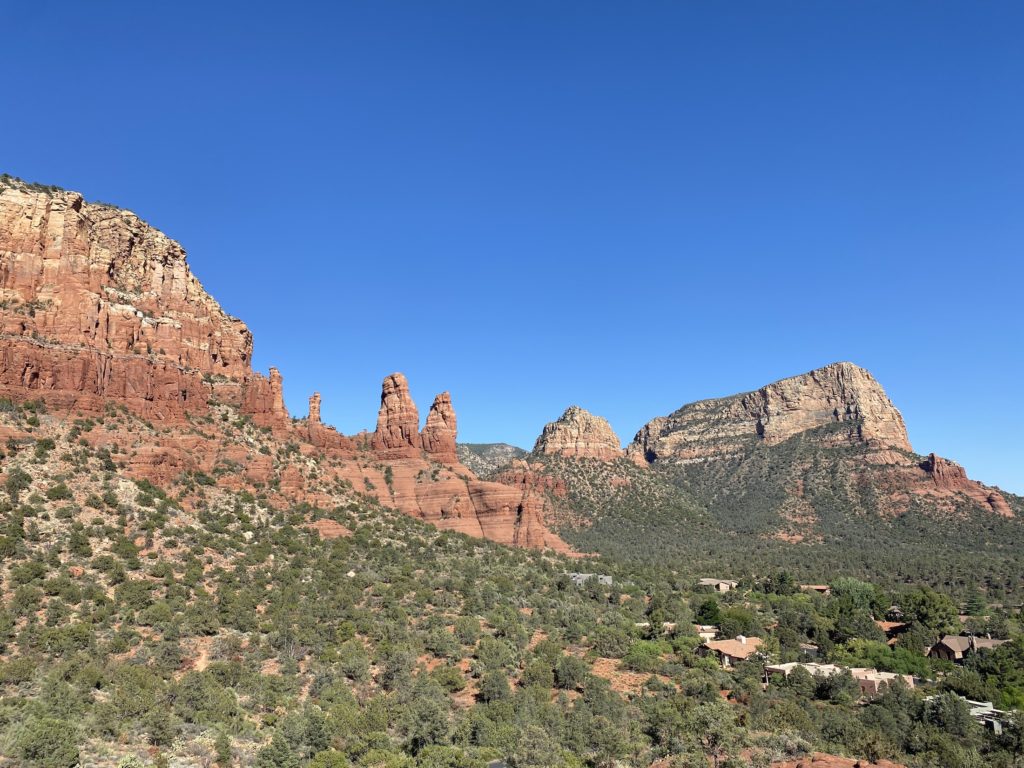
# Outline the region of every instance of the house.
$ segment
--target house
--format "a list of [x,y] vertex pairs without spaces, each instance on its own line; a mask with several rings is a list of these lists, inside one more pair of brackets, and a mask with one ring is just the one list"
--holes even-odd
[[719,633],[719,628],[714,625],[703,625],[699,624],[694,626],[697,634],[703,641],[710,641],[715,639]]
[[583,573],[571,572],[567,574],[571,581],[577,586],[582,586],[591,579],[595,579],[600,585],[613,586],[613,577],[606,575],[602,575],[591,573]]
[[799,644],[799,649],[802,655],[809,658],[817,658],[820,650],[818,645],[810,643],[803,642]]
[[909,624],[905,622],[889,621],[876,620],[875,623],[886,635],[886,641],[888,645],[892,646],[896,644],[899,635],[906,631],[909,627]]
[[964,699],[968,705],[971,717],[997,735],[1001,735],[1003,728],[1003,722],[1006,720],[1009,713],[1005,711],[994,708],[993,703]]
[[872,668],[850,668],[850,673],[857,682],[863,695],[868,696],[874,696],[884,691],[898,679],[902,679],[908,688],[914,688],[914,680],[912,675],[905,675],[889,672],[882,672]]
[[713,640],[703,643],[700,649],[701,655],[715,655],[719,662],[724,668],[728,668],[739,662],[747,659],[756,654],[763,642],[761,638],[738,635],[735,639],[723,640]]
[[[998,736],[1002,733],[1004,723],[1008,717],[1009,713],[995,708],[992,702],[971,700],[962,696],[958,697],[968,705],[970,716]],[[924,700],[929,702],[936,697],[928,695]]]
[[962,663],[965,657],[981,650],[995,648],[1007,642],[1006,640],[998,640],[987,637],[977,637],[973,635],[946,635],[928,651],[928,656],[956,663]]
[[802,668],[815,677],[826,678],[836,674],[844,674],[848,672],[858,684],[861,694],[865,696],[873,696],[879,694],[891,685],[897,678],[902,679],[909,688],[914,688],[914,681],[912,675],[902,675],[895,673],[879,671],[873,668],[846,668],[839,665],[795,662],[790,662],[785,664],[767,665],[765,669],[767,677],[787,677],[797,668]]
[[893,604],[887,610],[885,615],[887,619],[895,621],[902,621],[905,617],[901,607],[897,605]]
[[829,585],[813,584],[800,584],[800,590],[806,592],[812,592],[827,596],[831,595],[831,588]]
[[734,580],[724,580],[713,578],[701,578],[698,586],[710,588],[717,592],[724,593],[736,588],[738,586],[738,582]]
[[846,669],[836,665],[826,664],[795,662],[781,663],[783,664],[766,665],[765,670],[768,677],[780,677],[787,678],[796,668],[801,668],[805,670],[815,677],[828,677],[835,674],[842,673]]

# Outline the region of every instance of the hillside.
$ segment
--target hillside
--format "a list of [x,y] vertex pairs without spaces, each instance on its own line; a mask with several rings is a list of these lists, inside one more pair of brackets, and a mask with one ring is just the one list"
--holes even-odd
[[504,443],[484,443],[480,444],[458,443],[457,448],[458,460],[480,477],[486,477],[508,464],[513,460],[524,458],[528,452],[521,448]]
[[[294,419],[284,406],[282,373],[251,370],[252,337],[242,321],[228,316],[190,273],[180,246],[127,211],[85,201],[79,194],[3,178],[0,187],[0,768],[249,768],[690,768],[818,764],[880,768],[1013,766],[1024,737],[1015,715],[1003,714],[998,735],[975,720],[962,695],[1014,710],[1024,706],[1024,642],[1018,609],[1022,500],[973,483],[957,465],[900,446],[896,422],[865,376],[844,368],[716,406],[681,411],[645,429],[644,450],[624,452],[606,421],[573,407],[549,427],[532,455],[506,445],[460,446],[450,393],[437,394],[423,421],[402,373],[384,376],[375,431],[347,437],[321,421],[321,395],[310,397],[308,416]],[[964,631],[995,640],[959,665],[924,654],[945,635]],[[765,683],[768,663],[806,661],[808,648],[840,672],[817,678],[804,671]],[[709,624],[720,641],[751,651],[733,664],[706,643]],[[709,574],[734,579],[735,589],[715,595],[697,580]],[[806,575],[831,592],[802,591],[795,577]],[[902,633],[890,639],[882,622],[896,612]],[[715,428],[703,456],[694,433]]]
[[[214,406],[227,405],[302,452],[328,454],[333,481],[350,484],[407,513],[444,527],[519,546],[568,550],[567,546],[545,526],[545,500],[499,484],[479,481],[456,455],[456,416],[449,393],[436,396],[421,431],[419,412],[402,373],[384,376],[376,431],[347,437],[320,422],[321,395],[313,394],[307,419],[294,420],[284,405],[282,373],[271,367],[268,377],[251,369],[253,337],[242,321],[228,316],[190,273],[183,247],[130,212],[85,201],[80,194],[4,178],[0,185],[0,393],[14,401],[41,400],[56,412],[97,416],[112,402],[163,428],[132,465],[133,473],[157,483],[187,471],[211,471],[221,448],[192,433],[183,441],[176,428],[194,419],[207,418]],[[236,482],[248,486],[269,481],[266,457],[243,447],[222,458],[234,465]],[[302,493],[301,478],[292,477],[292,490]]]
[[[896,690],[863,707],[845,685],[763,688],[756,663],[728,672],[698,655],[691,621],[714,617],[725,631],[767,636],[774,658],[794,658],[798,642],[820,642],[836,660],[932,673],[927,660],[866,642],[878,633],[862,604],[798,595],[783,579],[750,582],[741,599],[716,603],[683,574],[592,561],[587,569],[612,574],[613,583],[574,585],[567,576],[579,561],[438,530],[331,479],[328,456],[302,453],[223,404],[187,429],[259,450],[280,477],[296,473],[316,503],[286,501],[272,482],[255,493],[235,488],[231,465],[181,473],[160,486],[131,476],[132,461],[158,428],[122,407],[110,406],[103,416],[66,419],[37,402],[18,405],[0,402],[0,427],[5,435],[0,544],[0,764],[14,766],[186,766],[480,768],[501,757],[517,768],[701,765],[711,754],[737,765],[793,764],[814,749],[900,759],[910,766],[965,765],[982,754],[999,766],[1013,747],[968,721],[945,734],[940,713],[909,692]],[[949,626],[949,599],[911,591],[873,596],[873,602],[902,601],[909,617],[920,599],[923,637]],[[1023,678],[1007,677],[1005,685],[961,682],[997,698],[1024,696]],[[1006,633],[1014,625],[1007,618],[978,620],[987,631]],[[642,481],[642,470],[623,460],[614,476]],[[893,717],[915,728],[905,741]],[[644,486],[645,500],[656,503],[658,488]],[[712,745],[703,736],[710,727],[719,735]]]
[[[1024,566],[1024,499],[970,480],[961,467],[940,457],[913,453],[901,417],[876,380],[863,370],[844,362],[743,394],[687,405],[644,426],[626,450],[628,459],[593,460],[564,453],[552,456],[536,452],[529,458],[528,482],[537,487],[558,487],[559,493],[549,493],[560,533],[575,548],[625,561],[670,562],[689,573],[720,572],[753,576],[784,568],[812,582],[837,571],[893,585],[922,582],[959,592],[980,587],[999,600],[1024,601],[1024,590],[1017,575]],[[496,474],[506,482],[515,482],[515,467]]]

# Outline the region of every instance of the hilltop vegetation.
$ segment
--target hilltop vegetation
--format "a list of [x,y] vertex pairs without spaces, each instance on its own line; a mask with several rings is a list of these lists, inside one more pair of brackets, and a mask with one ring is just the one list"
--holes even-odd
[[[763,636],[771,659],[795,659],[801,642],[817,642],[825,658],[932,676],[952,667],[923,658],[920,646],[956,624],[956,604],[941,593],[916,589],[891,592],[855,581],[838,582],[833,598],[801,594],[789,573],[746,582],[734,593],[718,597],[700,593],[683,562],[633,566],[627,557],[586,562],[585,570],[611,575],[614,583],[573,585],[566,573],[582,569],[578,561],[438,531],[345,487],[317,487],[317,456],[302,456],[222,405],[189,428],[257,444],[272,457],[275,473],[301,466],[311,487],[335,500],[330,506],[274,506],[264,488],[232,489],[231,469],[178,476],[163,487],[127,475],[153,426],[114,407],[102,418],[63,418],[36,404],[0,406],[5,442],[0,547],[3,599],[0,615],[0,750],[12,764],[64,768],[84,759],[91,765],[399,766],[478,766],[502,757],[518,768],[629,765],[703,766],[710,755],[725,765],[763,765],[817,748],[864,757],[892,757],[916,766],[1008,765],[1020,748],[1020,730],[1012,723],[996,738],[965,716],[960,700],[951,695],[926,705],[920,692],[898,688],[864,706],[848,683],[821,685],[805,679],[763,690],[759,659],[727,672],[695,653],[694,620],[718,622],[724,634]],[[1024,695],[1024,647],[1018,639],[947,678],[937,689],[990,696],[1005,705],[1018,705]],[[894,600],[902,604],[913,629],[896,649],[885,645],[871,617]],[[1011,637],[1019,631],[1016,617],[990,608],[976,595],[977,628]],[[647,508],[672,509],[663,483],[642,484],[643,471],[634,467],[632,488]],[[92,447],[108,431],[121,436],[116,450]]]
[[503,443],[459,443],[457,447],[459,461],[479,476],[484,477],[489,475],[516,459],[521,459],[527,456],[527,452],[518,447]]
[[[1024,571],[1024,532],[1020,516],[1008,519],[963,502],[952,508],[938,507],[927,497],[910,496],[897,513],[890,498],[885,466],[877,468],[868,461],[868,449],[855,445],[829,445],[825,437],[837,428],[823,427],[797,436],[773,447],[751,440],[743,453],[712,461],[687,464],[658,464],[641,468],[624,459],[613,462],[534,456],[535,467],[566,482],[566,497],[553,497],[562,536],[580,551],[595,552],[618,562],[666,564],[692,576],[721,573],[751,578],[786,569],[804,581],[820,581],[828,573],[863,578],[889,587],[922,583],[961,596],[976,588],[983,590],[991,601],[1017,605],[1024,599],[1024,588],[1018,575]],[[1005,493],[1011,505],[1024,510],[1021,499]]]

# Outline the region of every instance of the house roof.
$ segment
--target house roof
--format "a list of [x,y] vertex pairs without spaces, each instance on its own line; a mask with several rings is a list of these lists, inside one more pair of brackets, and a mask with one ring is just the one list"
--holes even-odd
[[981,649],[994,648],[1003,644],[1008,641],[983,637],[956,635],[945,635],[939,642],[960,656],[972,649],[976,650]]
[[712,641],[704,642],[704,646],[711,650],[734,658],[745,659],[757,652],[763,641],[761,638],[753,637],[738,638],[733,639]]
[[714,578],[701,578],[698,583],[702,586],[715,586],[721,584],[727,584],[734,587],[738,585],[738,582],[733,580],[726,580]]
[[908,624],[904,622],[887,621],[877,620],[874,622],[885,633],[895,632],[908,626]]
[[974,637],[975,647],[979,649],[986,648],[994,648],[999,646],[1008,642],[1008,640],[995,639],[986,637],[978,638],[980,637]]

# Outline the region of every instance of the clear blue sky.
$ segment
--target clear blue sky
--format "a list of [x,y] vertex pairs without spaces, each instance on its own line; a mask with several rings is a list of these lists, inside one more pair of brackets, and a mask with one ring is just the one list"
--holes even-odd
[[347,433],[374,426],[381,377],[397,369],[407,374],[423,414],[436,391],[452,390],[463,441],[509,441],[529,448],[543,424],[574,402],[608,418],[625,442],[647,420],[695,399],[738,392],[837,360],[853,360],[874,372],[906,417],[915,449],[957,459],[978,479],[1024,493],[1024,46],[1024,6],[1018,2],[580,2],[94,3],[39,1],[0,4],[5,66],[0,170],[129,207],[185,245],[195,272],[229,312],[245,319],[256,335],[256,368],[280,367],[291,412],[302,416],[312,390],[323,392],[325,418]]

